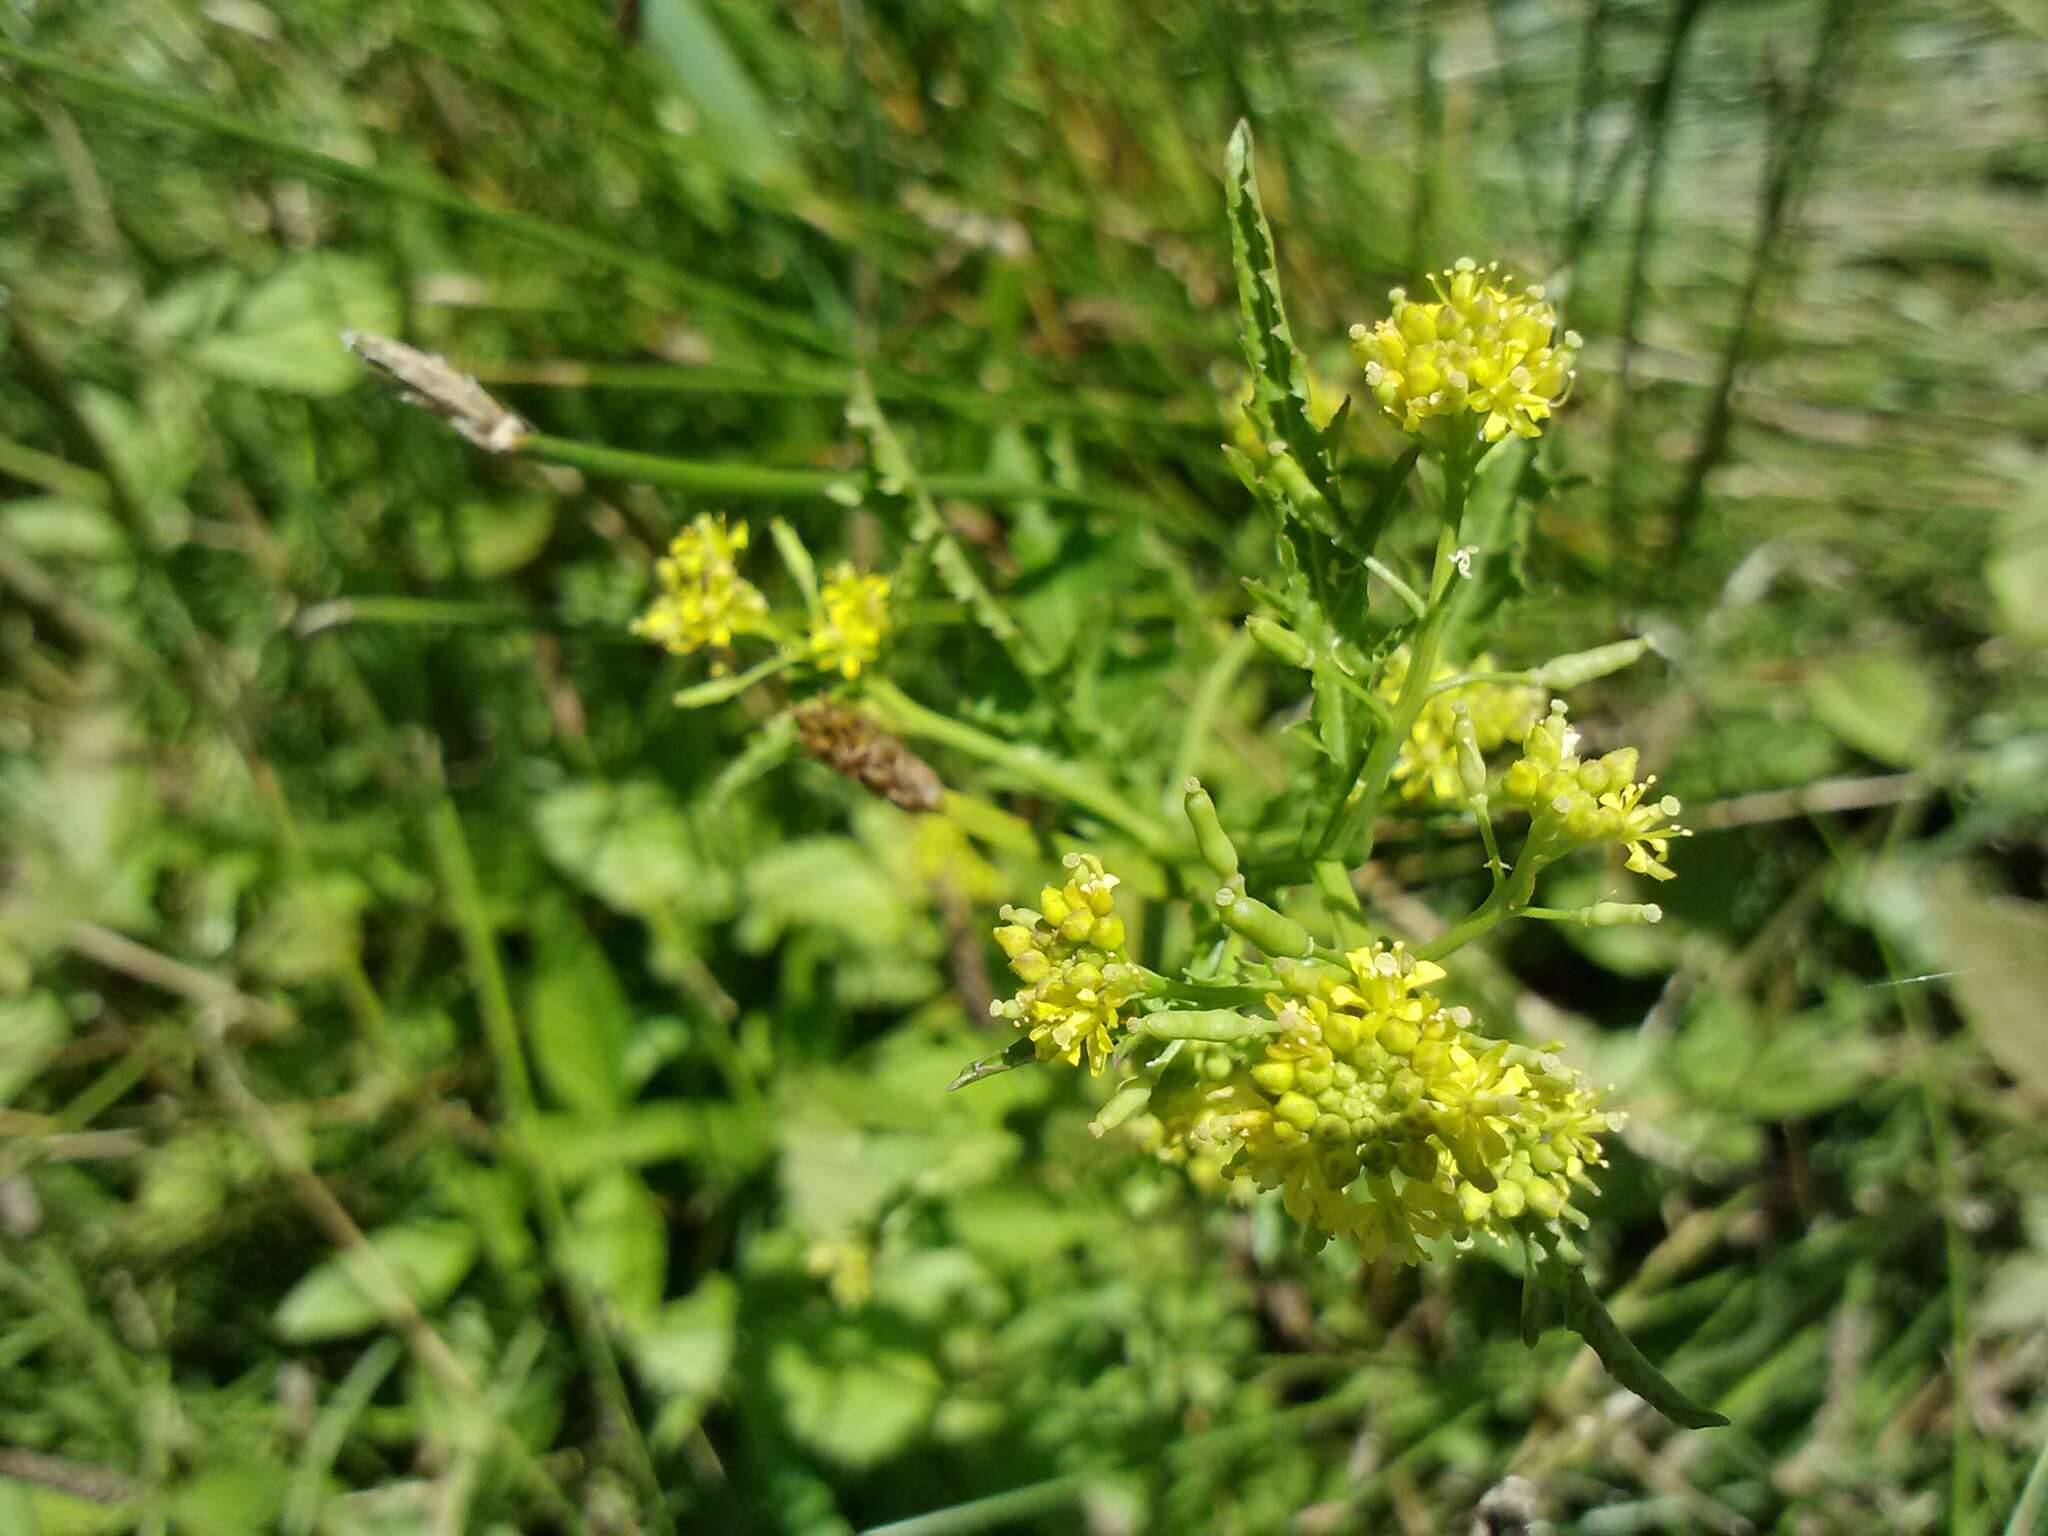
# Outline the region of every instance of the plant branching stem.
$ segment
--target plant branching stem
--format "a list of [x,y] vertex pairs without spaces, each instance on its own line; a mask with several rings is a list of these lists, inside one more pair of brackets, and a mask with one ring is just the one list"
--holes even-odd
[[1341,856],[1362,838],[1362,848],[1347,862],[1361,862],[1371,855],[1377,811],[1402,743],[1408,739],[1430,696],[1429,684],[1442,634],[1453,603],[1459,533],[1470,480],[1470,465],[1457,458],[1446,465],[1444,500],[1427,607],[1412,644],[1409,667],[1400,696],[1374,740],[1360,777],[1361,791],[1348,808],[1341,804],[1320,842],[1319,853]]
[[1029,786],[1089,812],[1123,831],[1154,857],[1171,858],[1179,851],[1179,843],[1162,820],[1141,810],[1086,769],[1055,759],[1035,749],[1007,742],[915,702],[888,680],[876,677],[866,685],[867,697],[881,712],[887,725],[905,735],[935,741],[1007,771]]

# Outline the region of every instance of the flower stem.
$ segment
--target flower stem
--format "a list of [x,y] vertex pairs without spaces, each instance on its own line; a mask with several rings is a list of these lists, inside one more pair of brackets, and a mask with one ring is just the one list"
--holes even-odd
[[1166,861],[1177,857],[1181,849],[1163,821],[1142,811],[1083,767],[1059,760],[1034,748],[1005,741],[915,702],[887,679],[875,677],[866,683],[866,694],[889,727],[905,735],[935,741],[1007,771],[1035,789],[1078,806],[1123,831],[1151,855]]
[[1349,862],[1360,862],[1371,856],[1376,816],[1401,745],[1408,740],[1430,696],[1430,682],[1443,629],[1452,605],[1459,532],[1470,481],[1469,468],[1460,455],[1446,460],[1442,518],[1432,570],[1427,610],[1419,624],[1401,694],[1371,748],[1360,776],[1361,792],[1348,808],[1340,807],[1321,840],[1318,853],[1338,853],[1362,837],[1363,845]]

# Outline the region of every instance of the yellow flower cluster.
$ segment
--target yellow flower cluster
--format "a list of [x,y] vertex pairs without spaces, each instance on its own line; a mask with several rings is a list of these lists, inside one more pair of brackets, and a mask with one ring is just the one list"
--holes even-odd
[[1315,1235],[1348,1239],[1367,1259],[1386,1254],[1411,1263],[1428,1256],[1422,1241],[1484,1230],[1505,1236],[1523,1222],[1586,1221],[1570,1202],[1574,1187],[1592,1188],[1587,1169],[1605,1163],[1599,1138],[1617,1124],[1588,1083],[1551,1054],[1476,1035],[1467,1009],[1446,1007],[1426,989],[1445,972],[1398,945],[1377,944],[1348,954],[1348,974],[1332,966],[1287,966],[1288,993],[1267,998],[1280,1030],[1266,1038],[1262,1059],[1204,1094],[1204,1113],[1185,1132],[1191,1142],[1227,1149],[1224,1173],[1280,1192],[1285,1209]]
[[738,574],[737,559],[750,540],[746,523],[729,530],[723,515],[701,514],[675,536],[665,557],[656,562],[657,595],[645,613],[633,622],[632,631],[678,654],[730,645],[735,635],[764,632],[768,625],[768,607],[762,592]]
[[1430,278],[1436,301],[1412,301],[1402,288],[1391,291],[1392,314],[1374,326],[1355,325],[1351,331],[1353,353],[1380,408],[1404,430],[1440,447],[1452,445],[1452,430],[1466,413],[1479,417],[1479,436],[1493,443],[1509,432],[1531,439],[1569,391],[1581,338],[1568,330],[1556,341],[1557,315],[1538,286],[1515,293],[1495,262],[1482,270],[1468,257]]
[[1637,749],[1623,748],[1589,760],[1577,755],[1578,733],[1567,724],[1565,703],[1553,699],[1549,715],[1531,726],[1524,741],[1522,757],[1506,771],[1502,786],[1506,798],[1531,812],[1531,848],[1574,846],[1600,841],[1620,842],[1628,849],[1627,868],[1661,881],[1673,878],[1666,861],[1670,839],[1691,835],[1673,821],[1682,807],[1674,797],[1649,798],[1655,775],[1636,782]]
[[758,635],[771,639],[785,656],[852,679],[876,659],[893,625],[889,607],[890,581],[884,576],[862,573],[844,561],[830,572],[817,596],[808,635],[801,642],[775,621],[760,590],[739,574],[739,558],[751,541],[746,523],[729,528],[724,515],[701,514],[675,536],[667,554],[656,565],[657,594],[646,611],[632,623],[632,631],[678,654],[730,645],[737,635]]
[[1124,958],[1125,928],[1113,905],[1117,881],[1095,856],[1069,853],[1064,862],[1069,875],[1063,886],[1045,886],[1040,895],[1038,911],[1004,906],[994,936],[1023,986],[1012,998],[991,1003],[991,1013],[1027,1031],[1039,1060],[1078,1065],[1085,1053],[1092,1073],[1099,1073],[1115,1047],[1125,1008],[1141,989],[1141,973]]
[[[1400,747],[1391,778],[1407,800],[1462,804],[1465,797],[1458,769],[1455,707],[1462,704],[1471,720],[1481,753],[1491,752],[1511,741],[1519,741],[1542,712],[1544,697],[1540,689],[1519,684],[1475,683],[1432,696],[1424,707],[1408,740]],[[1405,644],[1390,655],[1374,691],[1390,706],[1397,701],[1410,673],[1410,650]],[[1484,655],[1474,658],[1465,670],[1481,672],[1493,670],[1492,659]],[[1452,676],[1453,669],[1439,661],[1432,682]]]
[[842,563],[829,574],[820,594],[821,613],[813,620],[808,647],[814,663],[823,671],[837,671],[850,680],[877,657],[891,624],[887,602],[891,584],[885,576],[859,573],[850,563]]

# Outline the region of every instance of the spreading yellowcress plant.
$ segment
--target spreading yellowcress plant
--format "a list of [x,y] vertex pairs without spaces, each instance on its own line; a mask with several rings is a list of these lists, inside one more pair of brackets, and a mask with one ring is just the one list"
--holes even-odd
[[[1657,906],[1613,900],[1565,911],[1534,905],[1539,873],[1571,853],[1608,848],[1627,871],[1665,881],[1679,806],[1639,773],[1635,748],[1583,749],[1560,694],[1638,661],[1646,644],[1628,639],[1522,669],[1502,669],[1479,643],[1513,576],[1510,550],[1540,438],[1570,391],[1580,343],[1542,291],[1468,258],[1430,278],[1427,298],[1396,288],[1387,316],[1350,332],[1367,398],[1407,445],[1393,465],[1371,477],[1340,474],[1347,411],[1321,402],[1289,329],[1242,127],[1232,142],[1227,186],[1251,389],[1223,451],[1274,527],[1275,570],[1251,586],[1250,638],[1275,661],[1308,674],[1309,718],[1299,733],[1317,759],[1315,775],[1283,802],[1292,831],[1276,843],[1265,815],[1250,865],[1199,780],[1183,784],[1184,841],[1143,849],[1195,909],[1195,935],[1174,975],[1148,968],[1169,958],[1116,904],[1117,880],[1098,853],[1073,853],[1032,909],[1005,907],[995,934],[1018,983],[991,1011],[1018,1033],[1010,1051],[969,1068],[962,1081],[1036,1061],[1114,1077],[1092,1129],[1135,1142],[1214,1192],[1273,1192],[1312,1248],[1339,1240],[1367,1260],[1448,1261],[1484,1245],[1524,1274],[1524,1334],[1532,1339],[1548,1302],[1597,1349],[1614,1375],[1684,1425],[1723,1422],[1685,1399],[1621,1334],[1584,1278],[1582,1247],[1619,1116],[1555,1043],[1521,1041],[1459,1002],[1458,951],[1513,918],[1605,925],[1659,921]],[[1471,911],[1416,947],[1361,907],[1349,874],[1372,853],[1381,810],[1392,798],[1412,816],[1470,818],[1488,893]],[[1380,550],[1401,494],[1413,486],[1434,536],[1424,571]],[[1253,867],[1277,888],[1254,893]]]

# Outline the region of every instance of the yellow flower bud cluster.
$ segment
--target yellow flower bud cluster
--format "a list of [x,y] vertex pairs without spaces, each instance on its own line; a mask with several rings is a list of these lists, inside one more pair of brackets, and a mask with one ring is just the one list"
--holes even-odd
[[850,680],[879,655],[881,646],[892,625],[887,601],[891,585],[885,576],[859,573],[850,563],[842,563],[830,573],[820,592],[820,614],[814,619],[809,638],[809,653],[820,670],[837,671]]
[[1516,291],[1495,262],[1482,269],[1466,257],[1430,279],[1436,301],[1413,301],[1402,288],[1391,291],[1392,314],[1372,327],[1352,326],[1352,352],[1364,370],[1368,387],[1384,413],[1404,430],[1438,447],[1452,446],[1461,416],[1478,416],[1479,437],[1493,443],[1509,432],[1531,439],[1569,392],[1582,339],[1568,330],[1557,340],[1557,314],[1539,286]]
[[1605,1163],[1599,1138],[1618,1122],[1598,1107],[1598,1093],[1552,1054],[1477,1035],[1467,1009],[1445,1007],[1427,988],[1446,973],[1397,945],[1376,944],[1348,954],[1348,974],[1331,965],[1294,965],[1281,970],[1288,991],[1266,999],[1280,1029],[1267,1037],[1259,1060],[1203,1093],[1205,1113],[1188,1125],[1190,1143],[1226,1149],[1225,1175],[1279,1191],[1286,1210],[1316,1236],[1348,1239],[1368,1259],[1385,1254],[1413,1263],[1427,1257],[1424,1240],[1508,1233],[1526,1224],[1586,1223],[1571,1201],[1575,1189],[1593,1189],[1587,1170]]
[[1528,729],[1521,758],[1508,769],[1501,787],[1506,798],[1532,814],[1531,846],[1564,848],[1601,841],[1619,842],[1628,849],[1627,868],[1660,881],[1674,877],[1666,864],[1670,840],[1691,834],[1674,822],[1681,805],[1673,796],[1651,797],[1655,775],[1636,781],[1637,749],[1624,747],[1596,758],[1582,759],[1578,754],[1578,733],[1567,724],[1565,703],[1553,699],[1549,714]]
[[666,555],[656,563],[657,595],[645,613],[633,622],[632,631],[680,655],[704,648],[729,646],[736,635],[765,632],[768,626],[768,605],[762,593],[738,573],[738,557],[750,543],[747,524],[729,529],[723,514],[701,514],[675,536]]
[[[1475,683],[1432,696],[1426,703],[1408,740],[1401,745],[1391,777],[1404,798],[1414,801],[1432,800],[1453,806],[1466,799],[1457,762],[1456,707],[1462,705],[1472,723],[1480,752],[1491,752],[1511,741],[1519,741],[1542,713],[1544,697],[1540,689],[1519,684]],[[1374,690],[1390,707],[1398,700],[1410,670],[1410,648],[1403,644],[1389,656]],[[1490,656],[1476,656],[1464,670],[1483,672],[1495,669]],[[1453,675],[1454,669],[1440,662],[1436,668],[1433,683]]]
[[1114,891],[1119,882],[1095,856],[1069,853],[1064,862],[1069,875],[1063,885],[1043,888],[1037,911],[1004,906],[994,936],[1023,986],[1012,998],[991,1003],[991,1013],[1028,1032],[1038,1059],[1078,1065],[1085,1053],[1092,1073],[1099,1073],[1115,1047],[1126,1007],[1143,988],[1143,973],[1124,957],[1125,925],[1115,910]]

